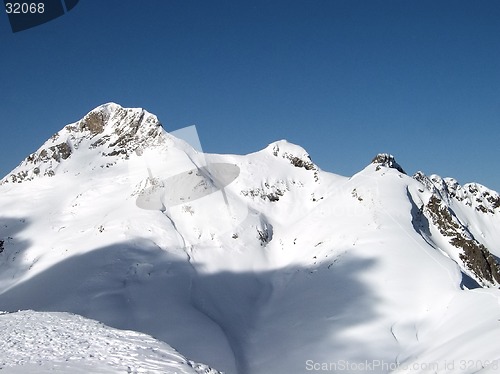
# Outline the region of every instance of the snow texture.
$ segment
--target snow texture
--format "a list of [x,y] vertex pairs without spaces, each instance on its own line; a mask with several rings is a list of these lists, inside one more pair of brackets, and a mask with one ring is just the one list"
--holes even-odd
[[204,365],[195,363],[185,358],[168,345],[147,335],[131,331],[113,329],[95,321],[67,313],[22,311],[0,315],[0,350],[2,354],[0,361],[0,371],[9,373],[120,373],[197,374],[215,374],[220,373]]

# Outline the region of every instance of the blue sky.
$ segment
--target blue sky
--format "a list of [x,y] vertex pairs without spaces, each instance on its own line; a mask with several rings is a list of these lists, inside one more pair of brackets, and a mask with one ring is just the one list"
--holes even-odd
[[345,175],[352,175],[367,165],[378,152],[391,152],[409,174],[419,170],[457,178],[460,183],[475,181],[499,191],[500,91],[500,1],[493,1],[291,0],[286,1],[156,0],[80,0],[79,4],[64,16],[38,27],[12,34],[6,15],[0,17],[0,39],[2,50],[0,76],[1,102],[0,174],[5,175],[65,124],[76,121],[96,106],[112,101],[124,106],[145,108],[159,117],[167,131],[196,124],[205,152],[245,154],[259,150],[275,140],[284,139],[302,145],[322,169]]

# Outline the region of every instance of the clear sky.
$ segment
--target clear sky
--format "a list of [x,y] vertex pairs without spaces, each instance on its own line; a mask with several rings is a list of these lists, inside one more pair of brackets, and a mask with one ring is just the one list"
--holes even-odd
[[167,131],[196,124],[204,150],[209,152],[245,154],[259,150],[275,140],[284,139],[302,145],[322,169],[350,176],[365,167],[378,152],[392,153],[409,174],[419,170],[457,178],[460,183],[476,181],[500,192],[500,1],[354,0],[244,0],[81,0],[71,12],[44,25],[12,34],[6,14],[0,16],[1,67],[0,72],[1,157],[0,174],[5,175],[53,134],[68,123],[76,121],[96,106],[112,101],[124,106],[145,108],[159,117]]

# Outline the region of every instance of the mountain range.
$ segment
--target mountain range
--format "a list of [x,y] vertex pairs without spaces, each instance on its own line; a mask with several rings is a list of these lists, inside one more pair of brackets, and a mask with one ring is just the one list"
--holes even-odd
[[[205,154],[165,130],[157,117],[141,108],[125,108],[110,102],[91,111],[82,120],[65,126],[0,181],[0,311],[0,326],[15,326],[17,332],[40,342],[27,348],[12,339],[6,327],[0,343],[0,367],[5,372],[35,372],[36,367],[67,373],[92,368],[93,372],[186,373],[290,374],[320,371],[420,373],[491,373],[500,371],[500,290],[500,195],[477,183],[461,185],[454,179],[419,172],[410,176],[391,154],[377,154],[365,168],[349,178],[321,170],[302,147],[280,140],[249,156]],[[89,354],[113,357],[117,350],[102,350],[108,335],[130,349],[113,359],[91,360]],[[71,344],[60,344],[59,355],[36,352],[62,336],[65,328],[79,351]],[[137,352],[138,340],[145,342],[140,350],[154,353],[155,357]],[[40,333],[49,326],[60,335]]]

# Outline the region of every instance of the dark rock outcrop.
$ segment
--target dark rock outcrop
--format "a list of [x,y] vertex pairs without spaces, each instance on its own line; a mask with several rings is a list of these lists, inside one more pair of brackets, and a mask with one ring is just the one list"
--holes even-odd
[[377,155],[372,159],[371,163],[376,164],[377,164],[377,170],[380,170],[380,167],[386,167],[390,168],[395,169],[404,174],[406,174],[406,173],[403,169],[396,161],[394,157],[390,154],[385,153],[381,153]]

